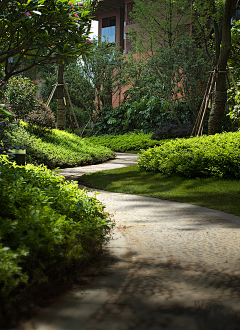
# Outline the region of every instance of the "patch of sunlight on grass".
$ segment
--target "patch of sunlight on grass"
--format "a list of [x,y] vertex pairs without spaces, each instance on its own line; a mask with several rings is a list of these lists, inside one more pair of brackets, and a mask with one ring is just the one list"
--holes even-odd
[[134,166],[112,170],[108,170],[85,175],[81,178],[81,182],[85,185],[109,191],[146,196],[198,205],[234,214],[240,216],[240,180],[218,180],[214,178],[209,178],[205,179],[199,178],[193,179],[189,179],[177,176],[169,177],[160,173],[148,172],[141,172],[136,165]]

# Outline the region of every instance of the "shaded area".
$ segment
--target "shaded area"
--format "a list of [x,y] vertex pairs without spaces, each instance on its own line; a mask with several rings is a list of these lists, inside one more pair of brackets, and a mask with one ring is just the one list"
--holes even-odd
[[[184,267],[177,261],[170,260],[165,263],[153,264],[153,260],[137,261],[130,267],[130,271],[117,294],[112,297],[95,315],[83,330],[97,329],[101,330],[106,328],[120,330],[177,330],[240,330],[240,320],[239,305],[240,289],[235,282],[239,280],[237,276],[208,271],[204,268],[190,265]],[[228,287],[235,295],[232,300],[224,301],[224,290],[226,282],[229,282]],[[207,290],[213,293],[212,299],[209,295],[202,299],[200,295],[206,291],[206,284],[208,284]],[[216,280],[208,281],[214,276]],[[179,289],[183,285],[185,289]]]
[[38,314],[43,309],[54,304],[62,299],[63,295],[75,288],[82,288],[86,286],[89,286],[96,276],[100,276],[105,273],[105,266],[115,262],[112,256],[111,257],[107,251],[102,251],[102,254],[95,255],[87,262],[80,264],[73,265],[68,271],[62,272],[60,280],[57,281],[55,273],[59,273],[59,266],[52,270],[52,278],[47,282],[42,282],[36,283],[25,293],[23,289],[23,298],[16,302],[9,305],[0,306],[0,329],[7,329],[14,330],[19,327],[20,323]]
[[118,192],[129,194],[139,195],[152,197],[185,203],[193,204],[210,208],[233,214],[240,216],[240,205],[239,201],[240,197],[240,180],[217,180],[213,178],[203,179],[202,178],[190,179],[175,176],[171,177],[158,173],[150,172],[142,172],[135,166],[131,166],[131,167],[119,169],[104,171],[98,173],[85,175],[79,178],[79,182],[87,186],[109,191]]

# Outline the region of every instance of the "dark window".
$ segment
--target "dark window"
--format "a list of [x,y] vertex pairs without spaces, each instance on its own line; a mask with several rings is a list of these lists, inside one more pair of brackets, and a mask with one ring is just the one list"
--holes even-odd
[[240,18],[240,9],[236,10],[236,11],[235,15],[237,20],[239,20]]
[[102,34],[102,40],[105,40],[109,42],[115,42],[116,40],[115,36],[116,30],[116,17],[113,17],[109,18],[103,18],[102,21],[102,31],[101,36]]

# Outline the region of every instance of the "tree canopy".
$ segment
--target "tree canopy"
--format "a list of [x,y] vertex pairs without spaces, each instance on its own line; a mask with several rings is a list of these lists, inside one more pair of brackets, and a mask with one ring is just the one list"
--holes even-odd
[[205,48],[206,52],[214,70],[216,70],[216,87],[213,94],[212,107],[209,120],[209,134],[220,133],[222,128],[222,120],[224,113],[227,97],[226,75],[227,65],[231,50],[231,37],[232,19],[234,19],[234,14],[239,5],[239,0],[194,0],[190,1],[180,0],[161,0],[157,1],[149,0],[135,0],[135,6],[132,14],[135,22],[140,26],[140,30],[138,34],[137,44],[143,42],[147,47],[151,46],[153,51],[163,46],[172,48],[174,43],[178,41],[180,37],[184,35],[194,39],[199,49]]
[[84,58],[90,56],[92,51],[92,46],[89,40],[91,21],[91,8],[96,5],[97,0],[89,0],[82,3],[75,0],[67,1],[69,0],[11,0],[13,1],[2,0],[0,3],[0,65],[4,66],[4,76],[3,81],[6,82],[11,76],[25,71],[37,65],[43,65],[60,59],[67,61],[72,58],[80,55]]

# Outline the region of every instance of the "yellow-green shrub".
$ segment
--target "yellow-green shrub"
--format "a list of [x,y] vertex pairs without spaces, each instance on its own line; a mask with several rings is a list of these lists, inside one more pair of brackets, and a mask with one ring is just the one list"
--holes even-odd
[[176,139],[164,143],[159,147],[154,148],[141,152],[138,161],[138,165],[142,170],[160,172],[169,175],[177,174],[183,176],[192,178],[195,177],[209,177],[213,176],[219,178],[240,178],[240,132],[235,133],[226,133],[209,136],[198,137],[187,139]]
[[94,136],[83,139],[97,145],[104,146],[116,151],[124,152],[130,150],[134,150],[147,149],[147,148],[161,145],[163,143],[162,141],[152,140],[151,138],[151,134],[137,133],[126,133],[128,134],[120,135],[110,135]]
[[47,165],[49,168],[82,166],[84,165],[100,163],[115,157],[115,153],[109,149],[103,146],[97,146],[87,140],[81,138],[77,135],[55,129],[50,132],[40,136],[35,135],[27,130],[27,124],[22,122],[19,128],[13,131],[8,135],[12,145],[22,145],[26,146],[27,152],[26,159],[27,163],[42,164]]
[[[108,240],[110,231],[113,225],[104,211],[104,206],[94,197],[88,197],[86,191],[78,189],[77,183],[65,181],[62,176],[58,176],[43,166],[37,167],[30,165],[20,167],[11,162],[0,160],[0,284],[0,295],[6,299],[14,300],[22,290],[42,281],[48,281],[53,268],[59,270],[71,268],[73,263],[85,261],[102,249],[102,244]],[[55,271],[54,277],[56,281],[60,275]]]

